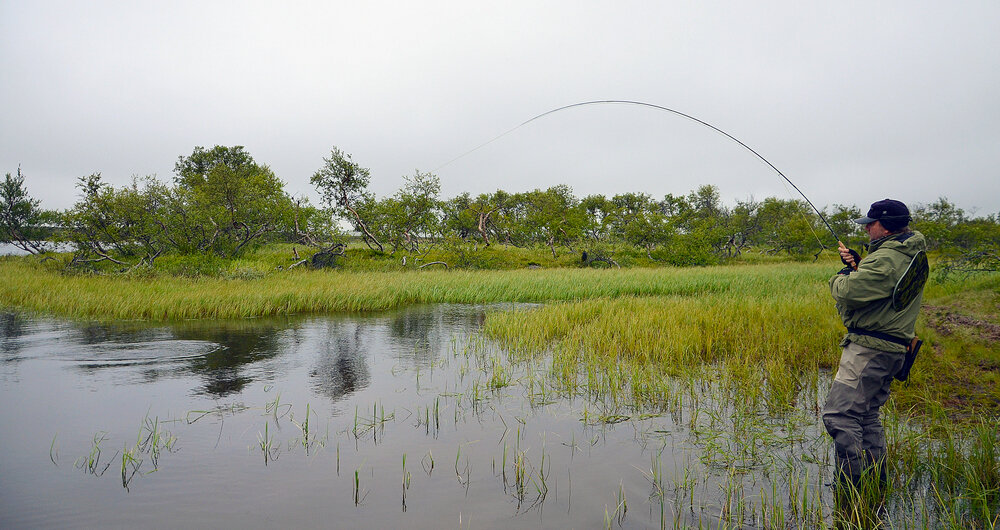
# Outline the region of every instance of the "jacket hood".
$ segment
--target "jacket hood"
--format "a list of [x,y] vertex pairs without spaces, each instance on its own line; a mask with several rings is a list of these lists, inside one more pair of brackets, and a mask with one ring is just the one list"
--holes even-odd
[[910,257],[914,256],[919,251],[927,251],[927,246],[925,237],[919,231],[912,231],[902,234],[897,234],[891,235],[871,243],[869,248],[869,252],[884,248],[896,250]]

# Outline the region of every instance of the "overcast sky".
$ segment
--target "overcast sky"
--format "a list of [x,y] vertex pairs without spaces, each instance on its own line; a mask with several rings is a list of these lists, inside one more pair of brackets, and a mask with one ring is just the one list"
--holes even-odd
[[977,216],[1000,211],[1000,2],[544,2],[331,2],[29,1],[1,0],[0,5],[0,172],[24,171],[29,192],[49,208],[67,208],[76,200],[76,178],[98,171],[118,186],[136,174],[172,179],[174,162],[197,146],[242,145],[286,182],[289,193],[318,198],[308,180],[335,145],[372,171],[371,189],[381,196],[392,194],[415,170],[436,171],[446,198],[462,192],[522,191],[568,183],[578,196],[639,191],[654,195],[685,194],[702,184],[717,184],[726,203],[751,197],[792,197],[780,177],[756,157],[717,132],[669,113],[628,105],[583,106],[546,116],[448,165],[441,165],[540,113],[577,102],[608,99],[638,100],[683,111],[725,130],[768,158],[818,205],[867,204],[889,196],[911,204],[932,202],[943,195]]

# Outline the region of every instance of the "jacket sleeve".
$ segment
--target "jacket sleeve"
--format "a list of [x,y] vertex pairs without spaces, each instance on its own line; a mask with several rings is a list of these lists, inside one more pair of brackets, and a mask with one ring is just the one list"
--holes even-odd
[[894,284],[891,280],[892,265],[888,260],[875,256],[870,256],[859,264],[858,270],[848,275],[836,275],[830,281],[831,293],[836,302],[848,309],[855,309],[877,300],[884,299],[891,296]]

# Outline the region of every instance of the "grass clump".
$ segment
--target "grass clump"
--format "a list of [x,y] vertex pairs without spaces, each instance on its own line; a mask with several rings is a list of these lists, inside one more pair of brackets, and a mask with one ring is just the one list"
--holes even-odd
[[[821,368],[831,377],[841,355],[838,343],[844,332],[826,288],[827,267],[815,264],[782,264],[681,270],[677,276],[684,278],[668,294],[651,285],[650,293],[558,302],[529,310],[513,310],[490,313],[483,330],[505,348],[524,357],[551,351],[553,367],[571,390],[579,385],[594,391],[631,392],[635,403],[668,401],[669,387],[657,383],[665,377],[723,378],[731,388],[731,398],[764,403],[772,413],[794,405],[804,390],[813,396],[819,388]],[[941,403],[953,420],[1000,413],[999,336],[992,335],[1000,301],[1000,274],[953,282],[930,284],[916,331],[926,342],[908,384],[893,387],[895,404],[902,409],[923,414],[931,413],[928,403]]]

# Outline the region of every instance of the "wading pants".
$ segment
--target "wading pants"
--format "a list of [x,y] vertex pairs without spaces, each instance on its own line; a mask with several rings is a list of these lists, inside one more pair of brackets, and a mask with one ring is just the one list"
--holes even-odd
[[823,420],[828,433],[834,439],[838,482],[849,479],[856,487],[863,474],[872,471],[872,466],[878,465],[878,479],[884,483],[887,477],[883,465],[885,458],[885,438],[879,415],[880,408],[888,399],[891,382],[903,363],[905,354],[880,351],[851,343],[844,347],[838,370],[823,410]]

